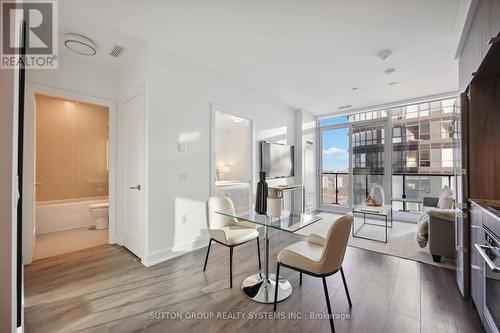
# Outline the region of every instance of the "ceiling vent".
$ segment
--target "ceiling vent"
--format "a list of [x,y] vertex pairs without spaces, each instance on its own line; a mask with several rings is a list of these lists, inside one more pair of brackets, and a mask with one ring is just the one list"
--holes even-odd
[[351,105],[344,105],[337,108],[340,109],[345,109],[350,108],[353,106]]
[[125,48],[119,45],[117,45],[115,44],[112,49],[110,53],[109,54],[114,57],[117,58],[121,56],[121,55],[125,50]]

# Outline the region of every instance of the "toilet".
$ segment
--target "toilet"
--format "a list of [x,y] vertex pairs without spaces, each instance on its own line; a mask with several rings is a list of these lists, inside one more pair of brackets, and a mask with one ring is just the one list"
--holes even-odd
[[92,216],[96,218],[95,225],[95,229],[99,230],[100,229],[106,229],[109,227],[108,216],[109,206],[109,202],[103,202],[105,203],[94,204],[89,206],[89,211]]

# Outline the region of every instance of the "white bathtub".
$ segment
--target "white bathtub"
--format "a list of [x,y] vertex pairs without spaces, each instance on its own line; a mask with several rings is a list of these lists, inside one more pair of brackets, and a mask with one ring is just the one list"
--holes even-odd
[[87,227],[95,225],[95,218],[90,215],[89,210],[90,205],[109,201],[107,197],[98,197],[94,198],[89,198],[65,200],[37,202],[36,205],[36,234],[43,234],[58,231]]

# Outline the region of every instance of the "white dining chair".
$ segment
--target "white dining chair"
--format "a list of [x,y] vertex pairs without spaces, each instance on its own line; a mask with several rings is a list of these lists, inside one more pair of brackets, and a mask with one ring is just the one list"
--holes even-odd
[[259,234],[256,229],[256,225],[252,223],[244,221],[239,221],[235,218],[215,213],[218,211],[227,212],[234,216],[235,212],[233,202],[228,197],[210,197],[206,204],[206,214],[207,226],[210,237],[209,245],[208,246],[203,271],[206,270],[207,263],[212,242],[213,241],[229,248],[230,252],[230,288],[232,288],[233,248],[251,241],[257,239],[257,250],[258,254],[259,270],[261,269]]
[[[302,273],[316,277],[322,277],[329,318],[332,332],[335,332],[326,279],[327,277],[340,271],[348,301],[350,308],[352,305],[342,266],[353,218],[350,214],[341,217],[332,224],[327,234],[326,239],[316,234],[309,235],[306,241],[297,242],[285,248],[279,252],[277,259],[277,264],[276,277],[279,277],[280,267],[285,267],[300,272],[300,286],[302,283]],[[277,305],[277,292],[275,292],[274,307],[274,311],[276,311]]]

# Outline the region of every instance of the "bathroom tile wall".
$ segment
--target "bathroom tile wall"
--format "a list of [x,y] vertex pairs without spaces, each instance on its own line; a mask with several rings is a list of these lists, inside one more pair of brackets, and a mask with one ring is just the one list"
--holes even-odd
[[36,202],[46,201],[96,197],[108,196],[108,169],[107,162],[108,128],[108,109],[105,107],[40,95],[36,95]]

